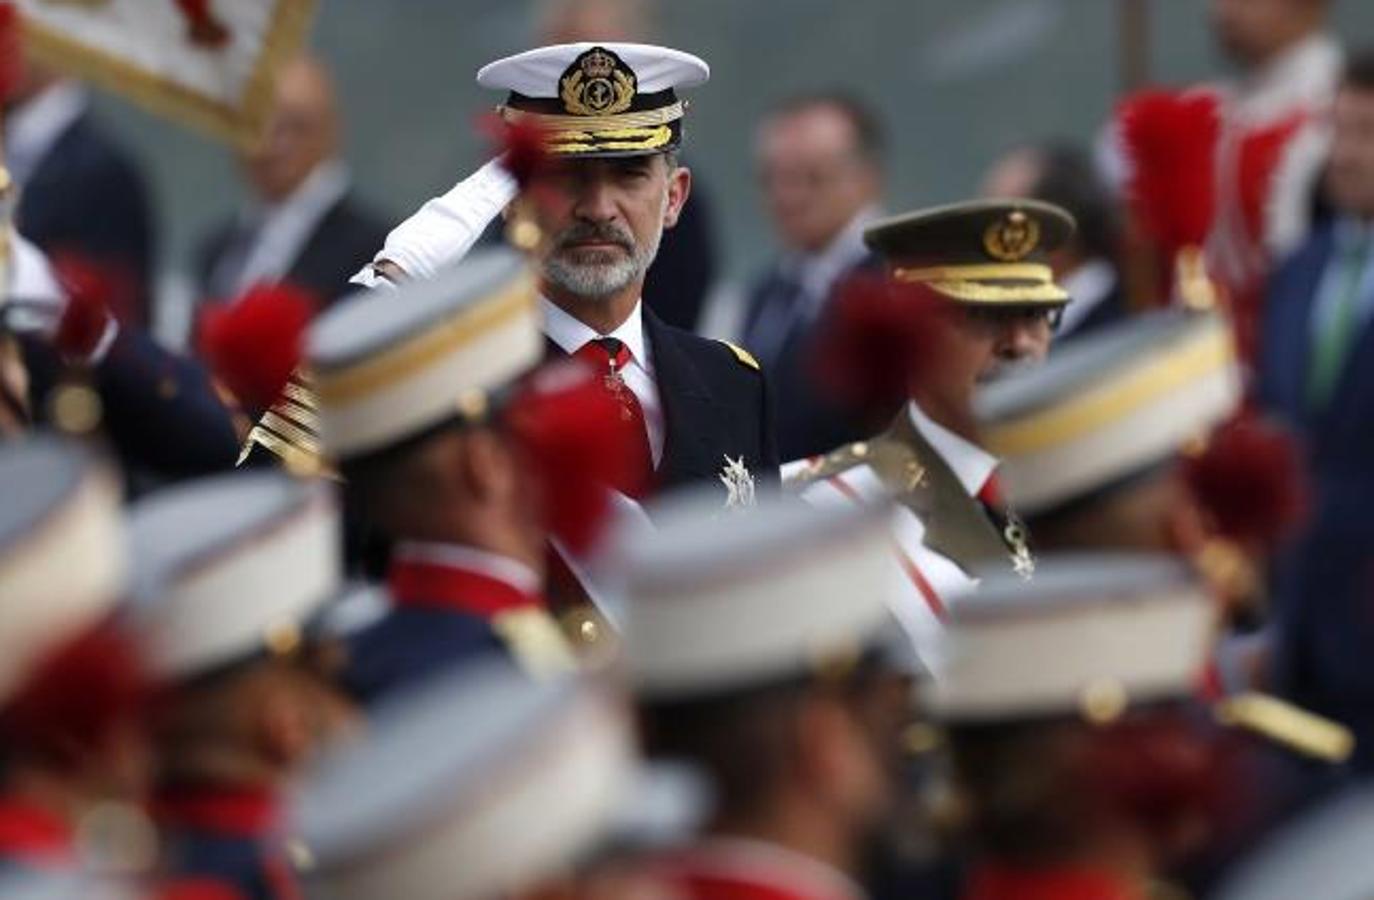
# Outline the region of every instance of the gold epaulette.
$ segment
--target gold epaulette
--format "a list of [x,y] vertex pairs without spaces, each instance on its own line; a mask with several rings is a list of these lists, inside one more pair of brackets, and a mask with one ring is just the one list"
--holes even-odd
[[260,446],[282,460],[285,467],[294,474],[305,476],[328,474],[328,467],[324,461],[319,438],[318,405],[307,376],[301,370],[293,373],[278,399],[251,430],[241,451],[238,463],[242,464],[249,456],[254,446]]
[[728,347],[742,364],[755,371],[761,371],[761,366],[753,355],[744,348],[729,341],[721,340],[719,342]]
[[1343,725],[1266,694],[1251,692],[1224,699],[1215,705],[1215,715],[1224,724],[1247,729],[1303,755],[1333,764],[1344,762],[1353,752],[1355,739],[1351,731]]
[[866,441],[858,441],[843,446],[823,455],[812,457],[794,471],[786,473],[783,480],[784,490],[799,491],[813,483],[833,476],[861,464],[869,462],[872,445]]
[[557,621],[543,608],[517,609],[493,617],[492,628],[504,643],[519,667],[532,678],[541,680],[553,678],[576,669],[576,657],[573,649],[565,637]]

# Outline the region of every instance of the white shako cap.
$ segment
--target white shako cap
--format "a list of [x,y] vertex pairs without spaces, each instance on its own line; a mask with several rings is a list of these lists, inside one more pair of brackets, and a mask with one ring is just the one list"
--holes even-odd
[[1169,310],[1139,316],[1057,350],[1044,365],[988,386],[975,398],[982,445],[1002,460],[998,475],[1014,508],[1024,516],[1049,512],[1161,463],[1231,415],[1239,406],[1243,387],[1228,324],[1216,313]]
[[127,553],[119,480],[113,470],[77,443],[41,434],[0,445],[0,568],[0,704],[11,695],[42,656],[111,612],[126,589]]
[[433,900],[494,897],[525,888],[563,870],[600,840],[612,823],[637,769],[631,721],[622,698],[601,682],[573,677],[535,683],[508,662],[495,658],[464,665],[380,707],[364,737],[328,756],[298,790],[291,805],[291,827],[313,858],[307,881],[310,896],[335,900],[372,900],[385,897]]
[[1089,554],[1042,558],[1030,582],[1010,573],[983,575],[979,590],[951,604],[944,634],[946,660],[939,677],[928,685],[922,697],[934,716],[948,723],[985,723],[1084,715],[1093,720],[1113,719],[1132,704],[1188,698],[1197,690],[1214,635],[1215,609],[1206,586],[1185,562],[1171,556],[1148,554]]
[[470,256],[431,279],[405,282],[392,292],[364,291],[346,299],[321,316],[309,330],[307,356],[318,399],[321,430],[326,454],[336,460],[346,460],[386,449],[459,416],[480,417],[488,411],[491,394],[537,365],[544,351],[536,283],[523,258],[513,251],[496,250]]
[[299,646],[306,626],[340,590],[342,566],[341,525],[332,487],[325,481],[303,481],[275,471],[240,471],[184,483],[154,494],[134,505],[131,512],[136,592],[127,617],[155,675],[168,680],[182,680],[267,653],[289,653]]
[[821,671],[838,661],[854,661],[864,650],[889,643],[897,627],[888,606],[896,579],[889,526],[891,506],[882,503],[842,510],[820,510],[795,500],[770,498],[742,511],[723,511],[715,491],[668,502],[654,514],[655,530],[635,529],[617,552],[626,567],[626,616],[624,658],[636,693],[648,701],[685,699],[752,688]]

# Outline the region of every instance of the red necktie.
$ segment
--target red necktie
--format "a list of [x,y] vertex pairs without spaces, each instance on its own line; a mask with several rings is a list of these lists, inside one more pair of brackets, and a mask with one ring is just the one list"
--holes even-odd
[[999,511],[1005,509],[1005,504],[998,476],[994,470],[988,477],[977,494],[977,498],[986,506]]
[[645,473],[639,484],[648,484],[653,472],[653,465],[647,427],[642,407],[637,397],[623,379],[622,372],[632,359],[629,349],[624,343],[615,338],[603,337],[594,339],[585,344],[575,353],[574,357],[590,364],[599,373],[605,373],[600,383],[610,392],[619,405],[624,418],[639,437],[631,449],[636,454],[635,471]]

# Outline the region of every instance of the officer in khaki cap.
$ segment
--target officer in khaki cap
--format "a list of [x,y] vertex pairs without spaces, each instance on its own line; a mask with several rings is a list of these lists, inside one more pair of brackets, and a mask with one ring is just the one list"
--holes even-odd
[[847,445],[827,455],[790,465],[783,474],[790,488],[815,504],[858,504],[889,493],[900,499],[893,530],[906,579],[906,599],[899,610],[912,625],[929,625],[939,619],[950,596],[970,586],[973,567],[990,564],[1029,577],[1035,568],[1025,528],[1003,505],[996,476],[999,460],[978,443],[970,410],[975,389],[1017,367],[1040,362],[1045,357],[1057,316],[1070,297],[1053,279],[1047,256],[1071,236],[1075,226],[1069,214],[1055,206],[1030,200],[969,202],[906,214],[875,223],[865,233],[865,242],[886,261],[890,278],[899,284],[922,285],[937,297],[949,326],[942,329],[939,364],[930,366],[911,387],[909,400],[888,430],[870,440]]

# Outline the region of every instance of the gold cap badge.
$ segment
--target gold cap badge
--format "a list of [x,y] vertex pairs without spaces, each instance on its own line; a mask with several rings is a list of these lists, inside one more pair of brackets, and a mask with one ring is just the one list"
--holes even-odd
[[1021,210],[1009,212],[1004,218],[991,223],[984,232],[983,243],[986,251],[993,259],[1003,262],[1017,262],[1029,256],[1039,245],[1040,235],[1040,224]]
[[572,115],[589,116],[602,116],[620,114],[631,107],[637,88],[637,79],[633,71],[614,53],[602,47],[594,47],[577,57],[563,74],[559,83],[560,98],[567,112]]

